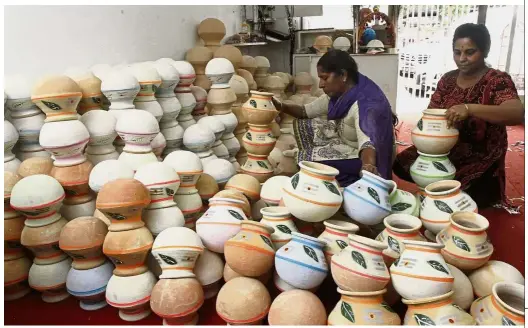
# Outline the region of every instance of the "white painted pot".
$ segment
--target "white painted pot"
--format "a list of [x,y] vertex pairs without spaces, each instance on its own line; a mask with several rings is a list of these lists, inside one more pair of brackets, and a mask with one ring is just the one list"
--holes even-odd
[[454,147],[458,140],[459,132],[457,129],[447,127],[446,109],[427,109],[423,111],[423,116],[418,122],[416,127],[412,130],[411,135],[412,142],[420,152],[431,154],[447,154]]
[[83,153],[85,148],[89,141],[90,137],[89,133],[84,124],[77,120],[70,120],[68,121],[62,121],[46,123],[42,126],[39,137],[39,142],[43,148],[52,153],[55,159],[54,166],[71,166],[80,164],[87,160]]
[[174,206],[152,209],[145,209],[143,213],[143,219],[145,222],[146,227],[150,230],[154,237],[163,231],[168,228],[173,227],[182,227],[185,225],[185,221],[184,216],[181,210],[175,205]]
[[41,265],[33,263],[29,271],[28,283],[31,288],[42,292],[42,298],[45,303],[54,303],[59,302],[69,297],[69,295],[66,291],[66,286],[67,276],[71,266],[72,260],[68,257],[59,262],[51,264]]
[[286,207],[265,207],[260,210],[262,217],[260,222],[274,228],[274,231],[271,235],[271,239],[276,249],[280,248],[291,241],[292,237],[292,232],[299,232],[294,222],[290,212],[288,211]]
[[173,206],[175,205],[173,198],[177,191],[180,185],[180,178],[178,174],[171,166],[166,163],[160,162],[152,162],[139,167],[134,176],[134,179],[138,180],[150,191],[151,201],[147,209],[155,209]]
[[410,169],[410,173],[413,180],[418,186],[423,188],[432,183],[443,180],[451,180],[455,178],[456,169],[447,156],[449,154],[433,155],[426,154],[418,151],[419,155],[417,159],[412,165]]
[[68,293],[80,300],[80,306],[83,310],[92,311],[100,309],[107,305],[105,298],[107,284],[111,277],[114,267],[110,261],[107,261],[103,264],[94,268],[86,270],[78,270],[71,268],[67,276],[66,285]]

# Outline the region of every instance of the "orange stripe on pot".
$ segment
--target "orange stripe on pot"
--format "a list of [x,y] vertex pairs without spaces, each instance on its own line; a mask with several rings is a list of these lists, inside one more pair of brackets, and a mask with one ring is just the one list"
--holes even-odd
[[221,313],[218,313],[219,317],[223,320],[228,323],[243,324],[251,323],[259,320],[263,318],[268,314],[270,306],[269,308],[269,306],[265,309],[266,310],[253,318],[244,320],[232,320],[228,319],[220,314]]
[[448,220],[440,220],[442,221],[434,220],[426,219],[421,216],[420,215],[420,219],[423,221],[437,224],[447,223],[451,222]]
[[332,181],[336,178],[332,177],[329,177],[324,175],[320,175],[306,170],[302,168],[301,169],[300,171],[305,174],[312,177],[327,181]]
[[63,251],[59,251],[55,253],[50,254],[52,255],[42,256],[35,256],[36,259],[48,259],[53,258],[55,257],[60,256],[65,253],[61,252]]
[[151,250],[167,249],[193,249],[201,251],[205,250],[204,249],[203,247],[195,246],[162,246],[154,248]]
[[340,207],[341,205],[341,203],[323,203],[307,199],[296,195],[288,191],[284,188],[282,190],[291,196],[300,200],[318,205],[332,207]]
[[337,263],[332,259],[331,263],[339,268],[353,273],[357,275],[371,279],[378,280],[376,281],[381,281],[385,282],[390,280],[390,278],[379,277],[367,274],[362,273],[345,267]]
[[236,226],[240,226],[240,223],[235,223],[217,222],[198,222],[195,224],[200,225],[225,225]]
[[15,280],[11,280],[11,281],[4,282],[4,286],[8,286],[13,285],[26,280],[28,279],[29,275],[26,275],[22,276],[22,277]]
[[31,100],[39,100],[49,98],[65,98],[70,97],[81,96],[82,98],[82,92],[73,92],[75,93],[71,93],[60,95],[46,95],[39,97],[31,97]]
[[391,272],[391,275],[398,275],[413,278],[424,280],[434,281],[441,282],[453,282],[454,280],[454,278],[448,278],[436,277],[432,277],[420,276],[406,273],[398,272]]
[[327,227],[326,232],[331,234],[340,236],[345,237],[349,236],[348,235],[347,233],[342,233],[335,231],[330,228]]
[[446,136],[440,136],[434,135],[436,136],[422,134],[413,132],[410,134],[423,137],[432,138],[440,138],[445,139],[454,138],[458,138],[459,136],[460,135]]
[[60,243],[59,246],[62,251],[63,250],[67,251],[72,250],[84,250],[95,247],[101,246],[104,243],[102,242],[97,242],[99,243],[95,243],[84,246],[70,246],[68,245],[60,246]]
[[494,307],[500,312],[507,317],[513,320],[519,321],[524,323],[525,321],[524,317],[516,315],[503,309],[497,302],[497,301],[493,295],[492,293],[491,295],[491,302]]
[[133,302],[125,303],[117,303],[110,301],[107,297],[106,299],[107,303],[114,307],[130,307],[146,303],[150,300],[150,295],[148,295],[148,296],[144,298]]
[[11,207],[15,209],[22,210],[32,209],[44,207],[49,206],[64,199],[65,198],[65,194],[64,194],[58,198],[57,199],[47,203],[38,205],[32,206],[19,207],[11,205]]
[[124,251],[116,250],[103,250],[103,253],[106,255],[122,255],[129,254],[145,250],[151,249],[153,244],[154,243],[151,243],[149,244],[139,248]]
[[389,229],[388,229],[385,231],[389,234],[400,237],[413,237],[419,234],[419,231],[418,231],[411,233],[401,233],[393,231]]
[[422,304],[422,305],[411,304],[407,305],[408,307],[408,309],[429,309],[436,308],[447,305],[453,303],[452,299],[448,299],[441,302],[435,303]]
[[481,235],[486,233],[486,231],[474,231],[464,230],[460,228],[455,225],[451,224],[451,228],[452,228],[456,230],[465,234],[474,235]]
[[349,245],[354,248],[376,255],[382,255],[382,251],[376,251],[365,248],[358,246],[352,242],[349,241]]
[[144,185],[147,186],[145,187],[160,185],[175,183],[180,182],[180,179],[176,179],[174,180],[173,180],[161,182],[149,184]]
[[192,308],[180,313],[176,314],[172,314],[170,315],[157,312],[153,310],[152,311],[157,315],[163,318],[176,318],[186,316],[197,311],[204,303],[204,300],[201,300],[201,302],[193,307]]
[[379,304],[382,300],[383,302],[383,298],[381,295],[377,296],[367,299],[359,297],[353,297],[345,295],[344,295],[340,298],[343,300],[355,303],[368,304]]
[[466,260],[475,261],[480,261],[483,259],[491,256],[491,254],[486,256],[472,258],[468,257],[461,256],[453,253],[447,250],[443,249],[441,251],[446,253],[453,257]]
[[408,250],[412,250],[416,251],[432,253],[436,253],[440,254],[441,253],[439,249],[430,249],[413,246],[405,246],[405,249]]
[[245,248],[243,249],[251,250],[268,255],[274,256],[276,254],[273,252],[269,251],[249,245],[234,241],[228,240],[225,244],[226,246],[229,245],[236,247]]

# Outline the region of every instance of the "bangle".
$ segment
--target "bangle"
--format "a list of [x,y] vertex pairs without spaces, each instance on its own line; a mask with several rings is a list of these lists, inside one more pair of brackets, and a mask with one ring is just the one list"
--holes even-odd
[[470,113],[471,112],[469,107],[468,104],[464,104],[465,107],[468,112],[468,116]]

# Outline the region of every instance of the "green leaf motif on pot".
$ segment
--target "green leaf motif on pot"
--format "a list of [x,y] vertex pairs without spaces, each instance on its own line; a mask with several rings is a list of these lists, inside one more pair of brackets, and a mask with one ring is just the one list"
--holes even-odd
[[418,129],[421,131],[423,130],[423,121],[424,120],[420,119],[417,124]]
[[365,269],[367,269],[367,265],[365,260],[362,254],[356,251],[352,251],[351,253],[353,260]]
[[287,234],[291,234],[293,232],[285,225],[277,225],[276,228],[282,232]]
[[419,326],[436,326],[436,325],[432,319],[426,315],[417,313],[413,315],[416,322]]
[[47,107],[53,110],[60,110],[62,109],[61,106],[55,103],[46,101],[42,101],[43,104]]
[[250,132],[247,132],[246,134],[246,138],[251,141],[252,141],[252,136]]
[[402,212],[412,207],[412,205],[407,203],[399,202],[401,203],[397,203],[391,206],[391,210],[394,212]]
[[420,200],[420,204],[421,203],[424,201],[425,197],[425,196],[420,194],[419,196]]
[[399,258],[397,259],[393,262],[393,264],[396,268],[397,266],[398,268],[398,266],[400,259]]
[[343,249],[347,247],[347,243],[344,241],[340,240],[336,240],[336,242],[341,249]]
[[384,309],[392,313],[396,313],[386,302],[382,302],[381,305]]
[[303,245],[303,248],[306,254],[314,260],[314,261],[319,262],[317,255],[313,249],[309,246]]
[[267,169],[268,169],[267,165],[262,161],[257,161],[257,164],[261,167]]
[[322,180],[324,181],[322,181],[326,188],[331,192],[339,196],[341,196],[341,195],[338,189],[335,185],[330,182],[326,181]]
[[368,187],[367,190],[370,196],[374,199],[375,199],[378,204],[380,204],[380,199],[379,195],[376,190],[370,187]]
[[92,101],[97,104],[100,104],[102,102],[101,98],[97,97],[91,97]]
[[116,258],[110,257],[110,259],[115,265],[119,265],[123,264],[123,262]]
[[261,235],[260,234],[261,239],[269,246],[273,249],[274,249],[273,243],[272,243],[270,239],[265,236]]
[[173,189],[169,188],[165,188],[165,190],[168,196],[174,196],[175,193]]
[[503,316],[501,320],[502,325],[505,326],[516,326],[516,324],[510,319],[505,316]]
[[400,249],[398,241],[394,238],[390,236],[388,236],[388,244],[389,248],[390,248],[394,251],[398,253],[402,252],[400,250]]
[[240,214],[233,210],[228,210],[228,211],[232,216],[238,220],[242,220],[240,221],[244,220],[242,216]]
[[433,161],[432,163],[435,168],[446,173],[448,173],[448,171],[446,167],[441,163],[436,161]]
[[161,254],[159,254],[159,257],[166,263],[170,265],[176,265],[178,262],[173,258],[169,256]]
[[158,87],[156,85],[152,85],[152,92],[156,93],[155,92],[157,91]]
[[467,252],[471,252],[471,250],[469,246],[466,241],[459,237],[453,235],[452,238],[453,241],[456,246],[461,249]]
[[125,216],[118,213],[113,213],[107,212],[105,213],[113,219],[118,220],[125,220],[126,218]]
[[299,175],[298,173],[296,174],[292,177],[291,182],[293,189],[296,189],[297,186],[299,181]]
[[255,100],[250,100],[249,102],[252,107],[257,108],[257,104]]
[[450,214],[454,213],[452,209],[444,202],[439,200],[434,200],[434,202],[435,206],[441,211]]
[[345,302],[342,302],[341,307],[341,312],[342,316],[346,318],[348,320],[353,323],[355,323],[355,318],[353,310],[351,305]]
[[446,273],[448,275],[449,275],[449,271],[439,262],[434,260],[431,260],[427,261],[427,263],[436,270]]

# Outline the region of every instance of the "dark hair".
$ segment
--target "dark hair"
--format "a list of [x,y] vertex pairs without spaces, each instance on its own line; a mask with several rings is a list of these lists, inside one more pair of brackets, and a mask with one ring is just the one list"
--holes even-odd
[[485,59],[488,55],[490,50],[491,44],[491,38],[488,30],[485,25],[481,24],[466,23],[461,25],[455,30],[453,38],[453,51],[455,46],[455,42],[459,39],[464,38],[468,38],[472,40],[476,45],[479,50],[484,54]]
[[344,75],[344,71],[346,71],[348,76],[353,82],[357,84],[359,79],[358,72],[358,66],[354,59],[350,55],[350,54],[344,51],[335,49],[331,49],[318,60],[317,66],[321,68],[324,72],[329,73],[334,73],[339,76]]

